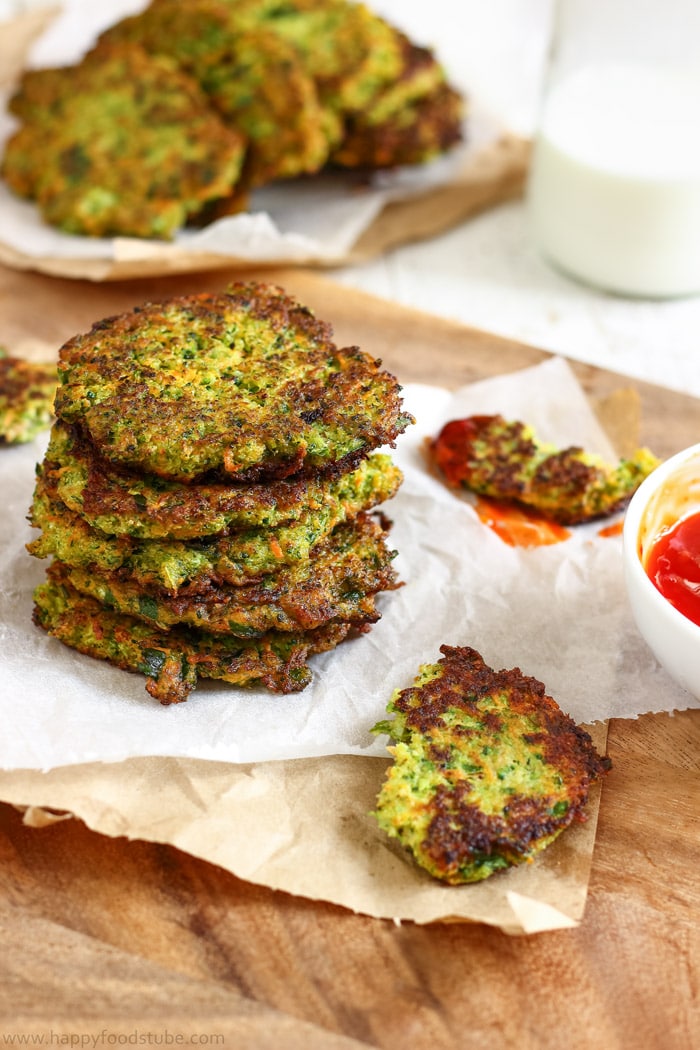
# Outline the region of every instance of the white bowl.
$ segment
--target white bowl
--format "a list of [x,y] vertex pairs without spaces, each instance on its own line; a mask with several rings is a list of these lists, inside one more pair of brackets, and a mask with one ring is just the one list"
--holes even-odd
[[679,685],[694,696],[700,698],[700,627],[675,608],[661,593],[648,576],[644,566],[646,556],[659,535],[681,519],[700,510],[700,443],[682,451],[665,461],[648,476],[633,496],[625,516],[623,532],[623,550],[625,583],[635,621],[642,636],[660,663]]

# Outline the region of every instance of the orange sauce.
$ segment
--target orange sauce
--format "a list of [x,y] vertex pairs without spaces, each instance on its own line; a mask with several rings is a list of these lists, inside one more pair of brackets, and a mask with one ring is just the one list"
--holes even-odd
[[646,558],[645,569],[652,582],[671,605],[693,622],[700,625],[700,513],[694,513],[682,519],[671,528],[663,531],[653,543]]
[[556,523],[549,521],[533,511],[512,504],[479,497],[475,504],[475,509],[481,521],[495,532],[501,540],[511,546],[531,547],[555,544],[567,539],[571,535],[570,530]]
[[610,525],[599,529],[598,535],[605,538],[621,535],[623,530],[623,521],[620,520]]

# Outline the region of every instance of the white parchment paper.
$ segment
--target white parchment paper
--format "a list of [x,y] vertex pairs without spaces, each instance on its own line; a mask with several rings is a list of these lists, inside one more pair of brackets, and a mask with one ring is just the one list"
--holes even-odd
[[[172,243],[126,238],[86,238],[65,234],[45,224],[32,204],[19,199],[0,181],[0,244],[30,257],[105,262],[160,261],[165,271],[185,254],[192,256],[221,255],[252,263],[326,264],[341,263],[388,202],[426,193],[434,187],[451,183],[505,133],[530,134],[552,22],[553,0],[532,0],[525,11],[516,0],[493,0],[487,12],[478,0],[463,0],[458,8],[444,0],[430,6],[429,17],[424,5],[387,0],[370,6],[421,44],[433,45],[450,78],[470,99],[466,145],[433,163],[378,176],[371,182],[352,174],[289,181],[264,188],[253,195],[249,212],[218,220],[200,231],[186,230],[178,233]],[[38,68],[75,63],[94,43],[102,29],[147,5],[145,0],[64,0],[59,15],[31,49],[27,64]],[[0,97],[0,147],[17,125]]]
[[40,769],[141,756],[190,757],[244,763],[335,754],[384,755],[385,739],[372,737],[370,727],[383,715],[391,690],[411,683],[419,663],[437,660],[441,643],[474,646],[495,668],[516,666],[539,679],[577,723],[698,706],[657,664],[633,625],[623,586],[620,536],[601,537],[598,524],[575,529],[570,539],[550,547],[518,549],[508,546],[479,521],[470,503],[431,475],[422,453],[423,441],[450,418],[477,412],[496,412],[533,423],[542,438],[614,455],[567,363],[555,358],[534,368],[475,384],[453,394],[441,388],[408,385],[404,401],[419,421],[399,441],[394,454],[406,477],[400,493],[382,507],[394,521],[390,539],[399,552],[396,564],[405,586],[378,599],[384,616],[371,632],[313,659],[314,681],[302,693],[285,697],[203,681],[186,703],[164,709],[145,692],[143,679],[71,651],[31,624],[32,588],[43,578],[45,564],[28,556],[23,546],[34,534],[25,520],[33,489],[35,463],[42,457],[45,441],[0,451],[0,490],[3,496],[0,541],[0,714],[5,730],[0,739],[0,768]]

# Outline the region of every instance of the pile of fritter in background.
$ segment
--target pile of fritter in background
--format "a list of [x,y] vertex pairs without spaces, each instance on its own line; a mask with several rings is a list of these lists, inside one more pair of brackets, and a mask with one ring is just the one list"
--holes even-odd
[[85,235],[169,238],[186,224],[200,225],[246,208],[251,191],[272,181],[308,175],[332,168],[372,170],[422,163],[452,148],[462,137],[465,102],[430,49],[419,46],[364,5],[344,0],[155,0],[145,10],[110,27],[78,65],[25,72],[9,108],[22,124],[7,143],[0,171],[13,192],[36,202],[45,220],[67,232]]

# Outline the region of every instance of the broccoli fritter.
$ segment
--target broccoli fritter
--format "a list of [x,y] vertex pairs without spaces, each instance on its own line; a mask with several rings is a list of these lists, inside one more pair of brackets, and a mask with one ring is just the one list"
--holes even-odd
[[303,507],[299,517],[286,525],[245,529],[193,540],[140,540],[125,536],[114,537],[92,527],[78,514],[68,509],[58,496],[57,478],[41,466],[35,489],[31,513],[31,523],[42,530],[41,536],[28,545],[29,553],[40,558],[51,556],[74,568],[86,569],[101,575],[116,573],[141,587],[175,593],[183,587],[191,595],[224,583],[236,586],[257,581],[286,567],[307,563],[318,545],[327,539],[335,526],[394,494],[401,480],[401,474],[384,455],[376,454],[375,458],[386,461],[385,469],[378,472],[377,485],[365,490],[353,491],[350,483],[347,498],[326,503],[317,508]]
[[459,93],[446,83],[428,96],[406,105],[400,112],[380,123],[369,122],[361,118],[349,123],[343,140],[331,157],[331,162],[339,167],[350,168],[382,169],[428,162],[460,142],[463,128],[463,101]]
[[234,19],[232,10],[219,0],[188,0],[187,4],[179,0],[152,0],[143,11],[120,20],[103,31],[98,40],[98,46],[120,44],[137,44],[150,53],[167,54],[176,60],[180,66],[190,72],[195,73],[225,58],[230,49],[232,38],[241,27],[240,21]]
[[630,457],[614,465],[577,447],[560,450],[537,439],[532,428],[518,421],[507,421],[499,415],[484,415],[449,421],[428,445],[428,453],[450,486],[464,488],[492,498],[516,502],[535,509],[545,518],[566,525],[578,524],[612,514],[623,507],[643,480],[660,462],[647,448],[640,448]]
[[196,82],[166,56],[148,54],[136,45],[105,45],[90,53],[78,66],[28,73],[11,106],[25,121],[8,141],[2,162],[1,173],[15,193],[36,200],[44,219],[67,232],[96,236],[125,235],[168,239],[208,202],[230,195],[241,173],[245,147],[243,136],[222,123]]
[[[303,59],[305,67],[316,83],[321,99],[339,113],[345,115],[360,111],[369,104],[384,87],[400,75],[403,61],[401,34],[362,3],[349,3],[345,0],[283,0],[276,4],[265,4],[259,16],[262,25],[272,30],[297,48]],[[234,10],[238,10],[238,0],[225,0]]]
[[33,362],[14,356],[0,353],[0,444],[13,444],[30,442],[42,431],[50,427],[53,416],[53,404],[58,380],[56,364],[49,362]]
[[330,164],[337,167],[375,169],[423,163],[456,145],[462,138],[466,103],[460,92],[447,83],[445,71],[429,48],[421,47],[361,4],[349,4],[344,0],[294,0],[267,11],[263,22],[300,48],[308,70],[314,76],[321,98],[344,118],[342,139],[331,152]]
[[609,759],[599,756],[588,734],[574,723],[545,692],[544,684],[516,669],[496,671],[488,667],[474,648],[441,646],[442,660],[422,667],[412,687],[394,692],[387,709],[395,717],[376,726],[374,731],[390,734],[393,761],[377,799],[375,815],[382,829],[398,840],[432,876],[452,884],[477,882],[501,870],[529,861],[574,821],[584,820],[590,784],[610,769]]
[[431,95],[446,83],[445,71],[431,49],[417,45],[401,33],[399,37],[402,53],[402,67],[399,75],[382,89],[361,112],[361,119],[366,125],[383,124],[398,114],[407,106]]
[[454,146],[462,139],[465,104],[461,95],[447,83],[445,71],[430,49],[418,46],[405,36],[401,36],[403,63],[401,74],[381,91],[363,110],[348,119],[343,140],[331,156],[331,163],[341,167],[377,169],[424,162]]
[[149,590],[119,573],[99,575],[89,570],[62,565],[63,580],[80,592],[95,598],[109,609],[154,623],[161,629],[176,624],[187,624],[216,633],[227,633],[240,637],[257,637],[271,630],[285,631],[308,630],[333,622],[344,622],[358,625],[374,623],[381,617],[374,600],[376,593],[398,586],[392,564],[395,553],[387,548],[382,527],[365,514],[356,519],[338,526],[327,541],[320,545],[308,562],[282,569],[257,583],[235,586],[210,584],[193,595],[183,589],[175,595]]
[[394,495],[402,479],[402,474],[385,453],[374,453],[353,470],[337,476],[333,470],[307,478],[292,478],[248,485],[217,483],[192,485],[163,481],[155,476],[111,471],[73,427],[58,421],[53,426],[42,472],[57,497],[94,527],[107,534],[152,539],[190,540],[211,536],[234,529],[275,528],[302,519],[308,511],[339,518],[344,510],[349,518],[358,509],[369,509]]
[[380,369],[380,363],[356,347],[338,349],[331,340],[330,326],[317,320],[311,311],[274,286],[240,282],[226,294],[192,295],[151,304],[95,324],[89,333],[74,337],[60,349],[56,415],[83,428],[98,453],[116,465],[182,481],[206,480],[210,473],[244,482],[310,472],[344,462],[349,467],[380,445],[392,443],[412,420],[401,408],[400,388],[394,376]]
[[203,77],[201,83],[215,107],[229,125],[243,131],[249,144],[244,170],[245,185],[258,187],[278,179],[316,173],[326,164],[331,150],[341,138],[342,129],[339,120],[320,102],[314,81],[305,69],[296,50],[275,34],[261,28],[238,35],[227,63],[220,62]]
[[320,102],[314,81],[296,48],[263,25],[248,25],[247,20],[237,17],[234,10],[218,0],[196,0],[185,5],[178,0],[157,0],[141,13],[116,24],[103,34],[102,41],[133,41],[150,53],[167,55],[195,78],[225,123],[243,134],[248,142],[244,179],[247,186],[259,186],[270,181],[318,171],[327,161],[330,146],[340,140],[341,126]]
[[275,693],[289,693],[303,690],[313,676],[307,662],[309,656],[332,649],[346,638],[350,629],[347,624],[334,624],[307,632],[283,633],[273,632],[254,640],[207,633],[182,627],[166,632],[144,622],[112,612],[93,599],[80,594],[63,580],[60,568],[56,564],[48,570],[46,581],[35,589],[34,623],[69,647],[89,656],[106,661],[122,669],[140,673],[147,677],[146,690],[164,705],[185,701],[201,677],[241,685],[260,683]]

